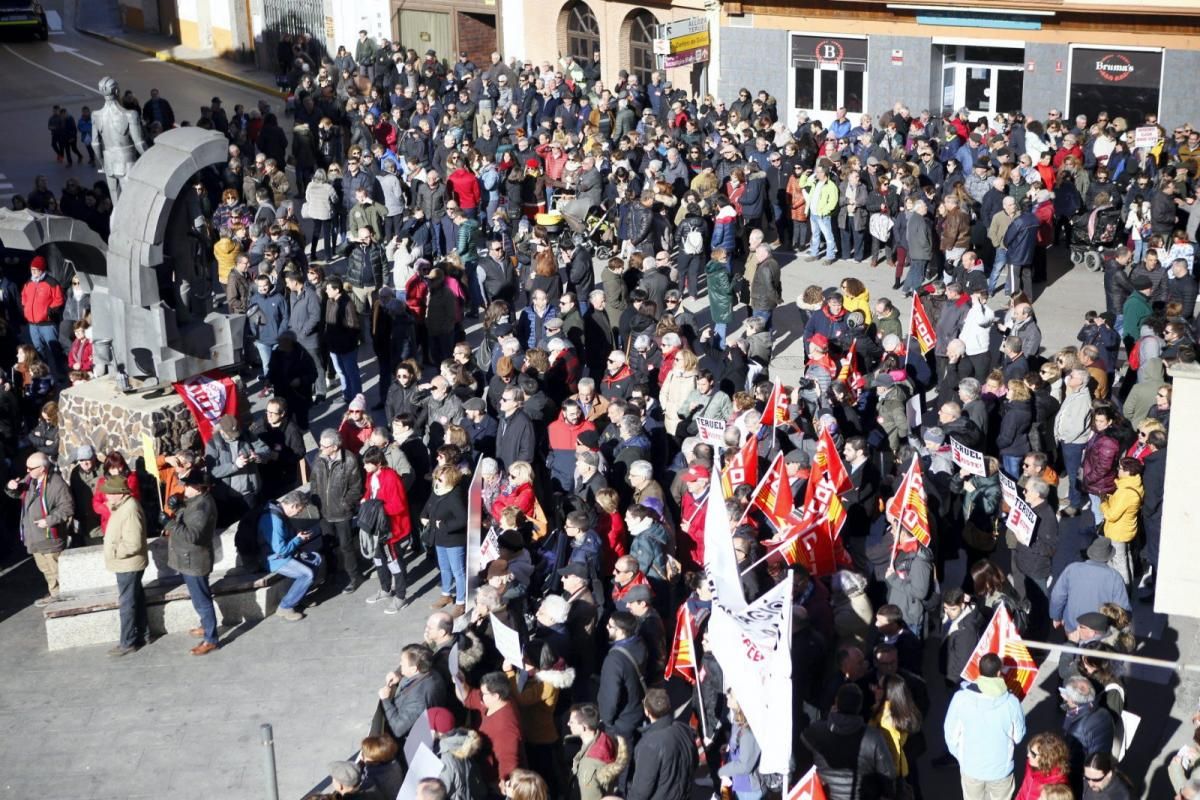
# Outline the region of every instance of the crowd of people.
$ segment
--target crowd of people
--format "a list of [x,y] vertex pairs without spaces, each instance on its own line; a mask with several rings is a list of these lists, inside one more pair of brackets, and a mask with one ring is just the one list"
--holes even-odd
[[[1131,603],[1154,594],[1171,404],[1170,364],[1194,362],[1200,130],[1176,125],[1151,148],[1133,148],[1132,126],[1122,117],[912,112],[900,102],[884,113],[784,124],[769,93],[691,96],[654,73],[603,83],[597,63],[446,62],[360,33],[358,44],[325,58],[311,40],[284,41],[279,57],[291,91],[286,112],[211,104],[184,123],[156,90],[140,109],[150,137],[179,123],[211,128],[229,137],[229,162],[197,172],[188,201],[229,313],[247,316],[246,379],[266,404],[261,418],[223,416],[210,437],[159,457],[162,508],[120,453],[59,452],[56,392],[92,373],[89,297],[76,279],[67,290],[34,257],[28,283],[1,282],[2,454],[28,471],[6,485],[20,505],[22,539],[48,584],[39,606],[58,602],[57,558],[66,547],[102,540],[122,606],[121,657],[146,645],[146,537],[163,532],[200,618],[196,656],[221,647],[209,582],[216,532],[235,525],[242,558],[290,582],[277,616],[298,623],[327,586],[395,615],[412,608],[408,572],[424,557],[441,581],[421,640],[404,646],[380,689],[378,714],[356,760],[331,764],[329,797],[395,797],[406,773],[403,743],[426,723],[442,772],[420,783],[419,798],[689,798],[697,775],[708,774],[714,794],[752,800],[781,792],[813,764],[831,800],[922,797],[917,759],[959,770],[964,798],[1131,798],[1136,789],[1121,770],[1126,712],[1121,655],[1132,652]],[[706,645],[705,508],[725,505],[748,603],[792,575],[792,775],[759,771],[760,744]],[[779,458],[800,513],[825,438],[848,472],[840,568],[823,575],[785,557],[738,464],[761,476]],[[1029,638],[1066,640],[1095,654],[1060,659],[1061,727],[1031,732],[997,655],[983,656],[974,682],[960,679],[982,633],[1001,608]],[[1072,343],[1044,344],[1035,302],[1053,246],[1099,254],[1096,302]],[[43,179],[12,206],[78,217],[106,235],[108,194],[70,179],[57,200]],[[920,300],[937,338],[928,355],[891,299],[870,297],[861,276],[882,262],[894,273],[893,289]],[[925,544],[884,508],[915,460],[922,468],[931,535]],[[806,367],[782,392],[774,360],[777,309],[798,317]],[[88,114],[56,109],[49,128],[59,162],[90,148]],[[841,265],[791,303],[782,293],[782,254]],[[1006,529],[1005,477],[1038,519],[1029,537]],[[1171,760],[1171,779],[1183,798],[1200,791],[1194,745]],[[693,688],[674,664],[681,608],[696,646]],[[929,731],[931,681],[950,692],[943,732]],[[956,466],[954,443],[983,455],[982,475]],[[476,504],[486,554],[466,553]],[[363,366],[374,360],[379,377],[374,403],[364,393]],[[947,565],[964,556],[968,571],[947,583]]]

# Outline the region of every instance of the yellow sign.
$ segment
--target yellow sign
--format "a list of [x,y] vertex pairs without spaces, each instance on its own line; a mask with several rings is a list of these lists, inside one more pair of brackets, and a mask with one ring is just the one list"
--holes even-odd
[[154,438],[143,432],[141,438],[146,472],[151,475],[157,480],[161,481],[157,463],[155,444]]
[[670,39],[670,50],[671,54],[676,54],[682,52],[710,46],[710,40],[709,32],[705,30],[700,32]]

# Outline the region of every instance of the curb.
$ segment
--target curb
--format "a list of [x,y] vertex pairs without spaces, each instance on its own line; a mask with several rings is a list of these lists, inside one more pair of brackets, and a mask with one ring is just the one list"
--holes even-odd
[[285,100],[288,95],[277,88],[228,72],[217,69],[191,61],[177,58],[168,51],[142,45],[124,38],[79,27],[75,29],[81,34],[107,42],[111,44],[151,56],[161,61],[186,68],[280,98]]

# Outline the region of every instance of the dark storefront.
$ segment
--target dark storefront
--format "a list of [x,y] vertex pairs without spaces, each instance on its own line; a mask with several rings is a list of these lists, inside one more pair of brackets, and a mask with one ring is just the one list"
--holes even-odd
[[1132,127],[1139,125],[1147,114],[1159,114],[1163,56],[1160,50],[1132,50],[1125,48],[1108,48],[1074,47],[1071,54],[1071,80],[1068,104],[1069,115],[1086,114],[1089,119],[1095,119],[1099,111],[1107,111],[1110,118],[1124,117]]

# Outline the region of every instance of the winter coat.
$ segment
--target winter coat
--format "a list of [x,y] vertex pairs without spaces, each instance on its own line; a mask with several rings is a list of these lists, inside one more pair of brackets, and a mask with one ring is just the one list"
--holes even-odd
[[500,419],[498,426],[496,459],[504,470],[519,461],[534,463],[537,435],[532,421],[523,410],[518,409],[510,415]]
[[759,310],[772,311],[782,303],[782,288],[780,267],[773,258],[769,258],[757,266],[750,288],[750,305],[752,309]]
[[1086,444],[1091,432],[1091,398],[1086,386],[1065,396],[1054,419],[1054,439],[1062,444]]
[[1050,601],[1050,619],[1061,620],[1067,632],[1072,632],[1078,627],[1077,618],[1082,614],[1096,611],[1106,603],[1112,602],[1127,610],[1131,609],[1128,593],[1120,574],[1106,563],[1089,560],[1069,564],[1052,586]]
[[289,294],[286,328],[294,333],[298,345],[306,350],[316,350],[319,345],[322,309],[316,290],[306,282],[299,294]]
[[518,708],[523,738],[526,743],[536,745],[556,745],[560,738],[555,721],[555,710],[560,694],[570,689],[575,681],[576,671],[568,666],[561,669],[539,670],[528,676],[523,689],[518,691],[516,671],[508,672],[512,691],[512,697]]
[[728,761],[719,770],[719,776],[731,778],[733,792],[752,792],[761,790],[761,783],[757,771],[761,755],[761,750],[755,737],[747,724],[735,725],[729,743]]
[[287,326],[287,311],[283,297],[279,294],[273,291],[268,294],[255,293],[251,298],[247,315],[250,336],[259,343],[272,347],[277,343],[279,336]]
[[438,742],[438,751],[443,766],[439,777],[446,788],[446,800],[485,800],[488,791],[483,776],[483,769],[479,761],[483,748],[483,739],[477,731],[466,728],[458,728],[440,738]]
[[1016,217],[1009,225],[1004,237],[1004,246],[1007,251],[1007,258],[1009,263],[1018,266],[1026,266],[1032,264],[1037,243],[1037,236],[1040,223],[1037,217],[1031,212],[1024,212]]
[[1021,784],[1014,800],[1039,800],[1042,788],[1046,786],[1068,784],[1068,776],[1061,767],[1055,767],[1050,770],[1044,771],[1027,767]]
[[939,672],[950,682],[957,685],[962,672],[971,658],[987,622],[977,606],[971,605],[964,609],[956,619],[943,625],[943,635],[939,652]]
[[202,493],[186,500],[184,505],[167,525],[166,532],[168,536],[168,566],[186,576],[205,577],[213,572],[214,558],[214,537],[218,515],[216,502],[210,493]]
[[427,526],[433,531],[433,544],[438,547],[466,547],[467,512],[465,498],[459,486],[443,494],[432,493],[429,498],[421,515],[422,519],[428,519]]
[[908,257],[912,260],[926,262],[932,260],[934,248],[934,230],[932,222],[928,217],[914,213],[909,213],[905,227],[905,233]]
[[698,766],[698,757],[691,728],[670,715],[653,722],[643,730],[634,752],[634,768],[625,797],[629,800],[688,800],[692,795],[693,776]]
[[1137,536],[1139,512],[1143,501],[1144,492],[1141,475],[1117,477],[1114,491],[1101,500],[1101,512],[1104,518],[1104,536],[1116,542],[1129,543]]
[[927,547],[919,546],[915,550],[898,552],[894,562],[894,571],[886,577],[888,603],[898,606],[905,622],[913,631],[919,633],[925,630],[926,616],[929,609],[936,607],[936,583],[933,573],[933,555]]
[[706,267],[708,299],[711,316],[714,324],[728,324],[732,318],[732,309],[733,301],[731,277],[725,263],[710,260]]
[[[839,209],[837,217],[837,224],[840,230],[852,230],[860,232],[867,228],[868,213],[866,208],[868,193],[866,186],[860,182],[852,187],[848,181],[840,186]],[[849,207],[852,202],[856,205],[852,213]]]
[[620,775],[629,764],[630,757],[628,739],[601,731],[591,743],[577,751],[571,766],[572,779],[569,796],[570,800],[600,800],[612,791]]
[[998,696],[989,696],[981,693],[975,684],[954,693],[944,719],[943,732],[948,751],[958,761],[961,774],[979,781],[1000,780],[1012,774],[1014,769],[1013,755],[1014,747],[1026,736],[1026,724],[1020,701],[1008,691]]
[[689,416],[690,410],[683,405],[695,387],[697,374],[694,370],[685,372],[680,369],[672,369],[664,378],[659,394],[659,401],[664,413],[664,423],[668,434],[674,437],[681,419]]
[[[21,487],[19,491],[5,490],[10,497],[20,499],[21,511],[21,531],[27,551],[31,554],[61,552],[66,546],[68,532],[66,527],[67,523],[76,513],[68,485],[57,472],[49,472],[39,485]],[[43,529],[35,524],[43,518],[48,525]]]
[[629,554],[638,560],[640,570],[648,576],[665,579],[665,558],[669,541],[669,534],[661,524],[655,523],[637,535],[631,536]]
[[1009,398],[1004,405],[1004,412],[996,439],[996,446],[1001,456],[1023,456],[1030,451],[1029,434],[1034,418],[1034,407],[1032,401],[1015,401]]
[[147,536],[146,525],[143,512],[139,501],[130,495],[112,512],[104,532],[103,548],[105,568],[113,573],[125,573],[145,570],[148,564]]
[[1054,558],[1058,544],[1058,523],[1055,511],[1048,503],[1042,502],[1032,508],[1038,518],[1029,546],[1018,542],[1013,553],[1013,560],[1023,574],[1043,580],[1050,577]]
[[[643,721],[644,675],[647,664],[647,650],[645,645],[637,636],[616,643],[611,647],[602,664],[597,701],[601,717],[608,731],[629,738]],[[627,655],[622,655],[618,650],[624,650]]]
[[390,537],[387,543],[394,545],[404,540],[411,532],[411,524],[407,494],[398,474],[389,467],[381,467],[372,474],[365,476],[364,485],[363,502],[371,499],[380,500],[383,504],[383,509],[388,518],[390,527]]
[[1118,463],[1123,450],[1114,430],[1110,428],[1100,432],[1094,432],[1085,447],[1082,464],[1082,486],[1087,493],[1103,496],[1109,494],[1115,489]]
[[305,215],[308,219],[328,221],[332,218],[335,205],[337,201],[336,189],[329,183],[310,182],[305,191]]
[[331,522],[339,522],[351,519],[356,513],[363,491],[363,472],[357,457],[346,451],[342,451],[340,459],[334,460],[320,455],[313,464],[311,477],[312,493],[321,511],[322,519]]
[[861,716],[841,714],[835,710],[830,712],[827,719],[812,723],[801,733],[801,740],[812,753],[817,772],[825,788],[828,800],[870,800],[891,796],[892,782],[895,776],[895,765],[883,736],[877,729],[868,727]]
[[1071,752],[1072,770],[1078,773],[1082,771],[1083,762],[1086,757],[1099,752],[1111,753],[1114,736],[1114,719],[1110,711],[1105,707],[1091,704],[1068,710],[1062,725],[1063,735]]
[[1141,335],[1141,327],[1145,320],[1151,316],[1153,312],[1149,298],[1145,295],[1138,291],[1134,291],[1126,300],[1122,309],[1123,318],[1122,325],[1122,335],[1127,338],[1137,340]]

